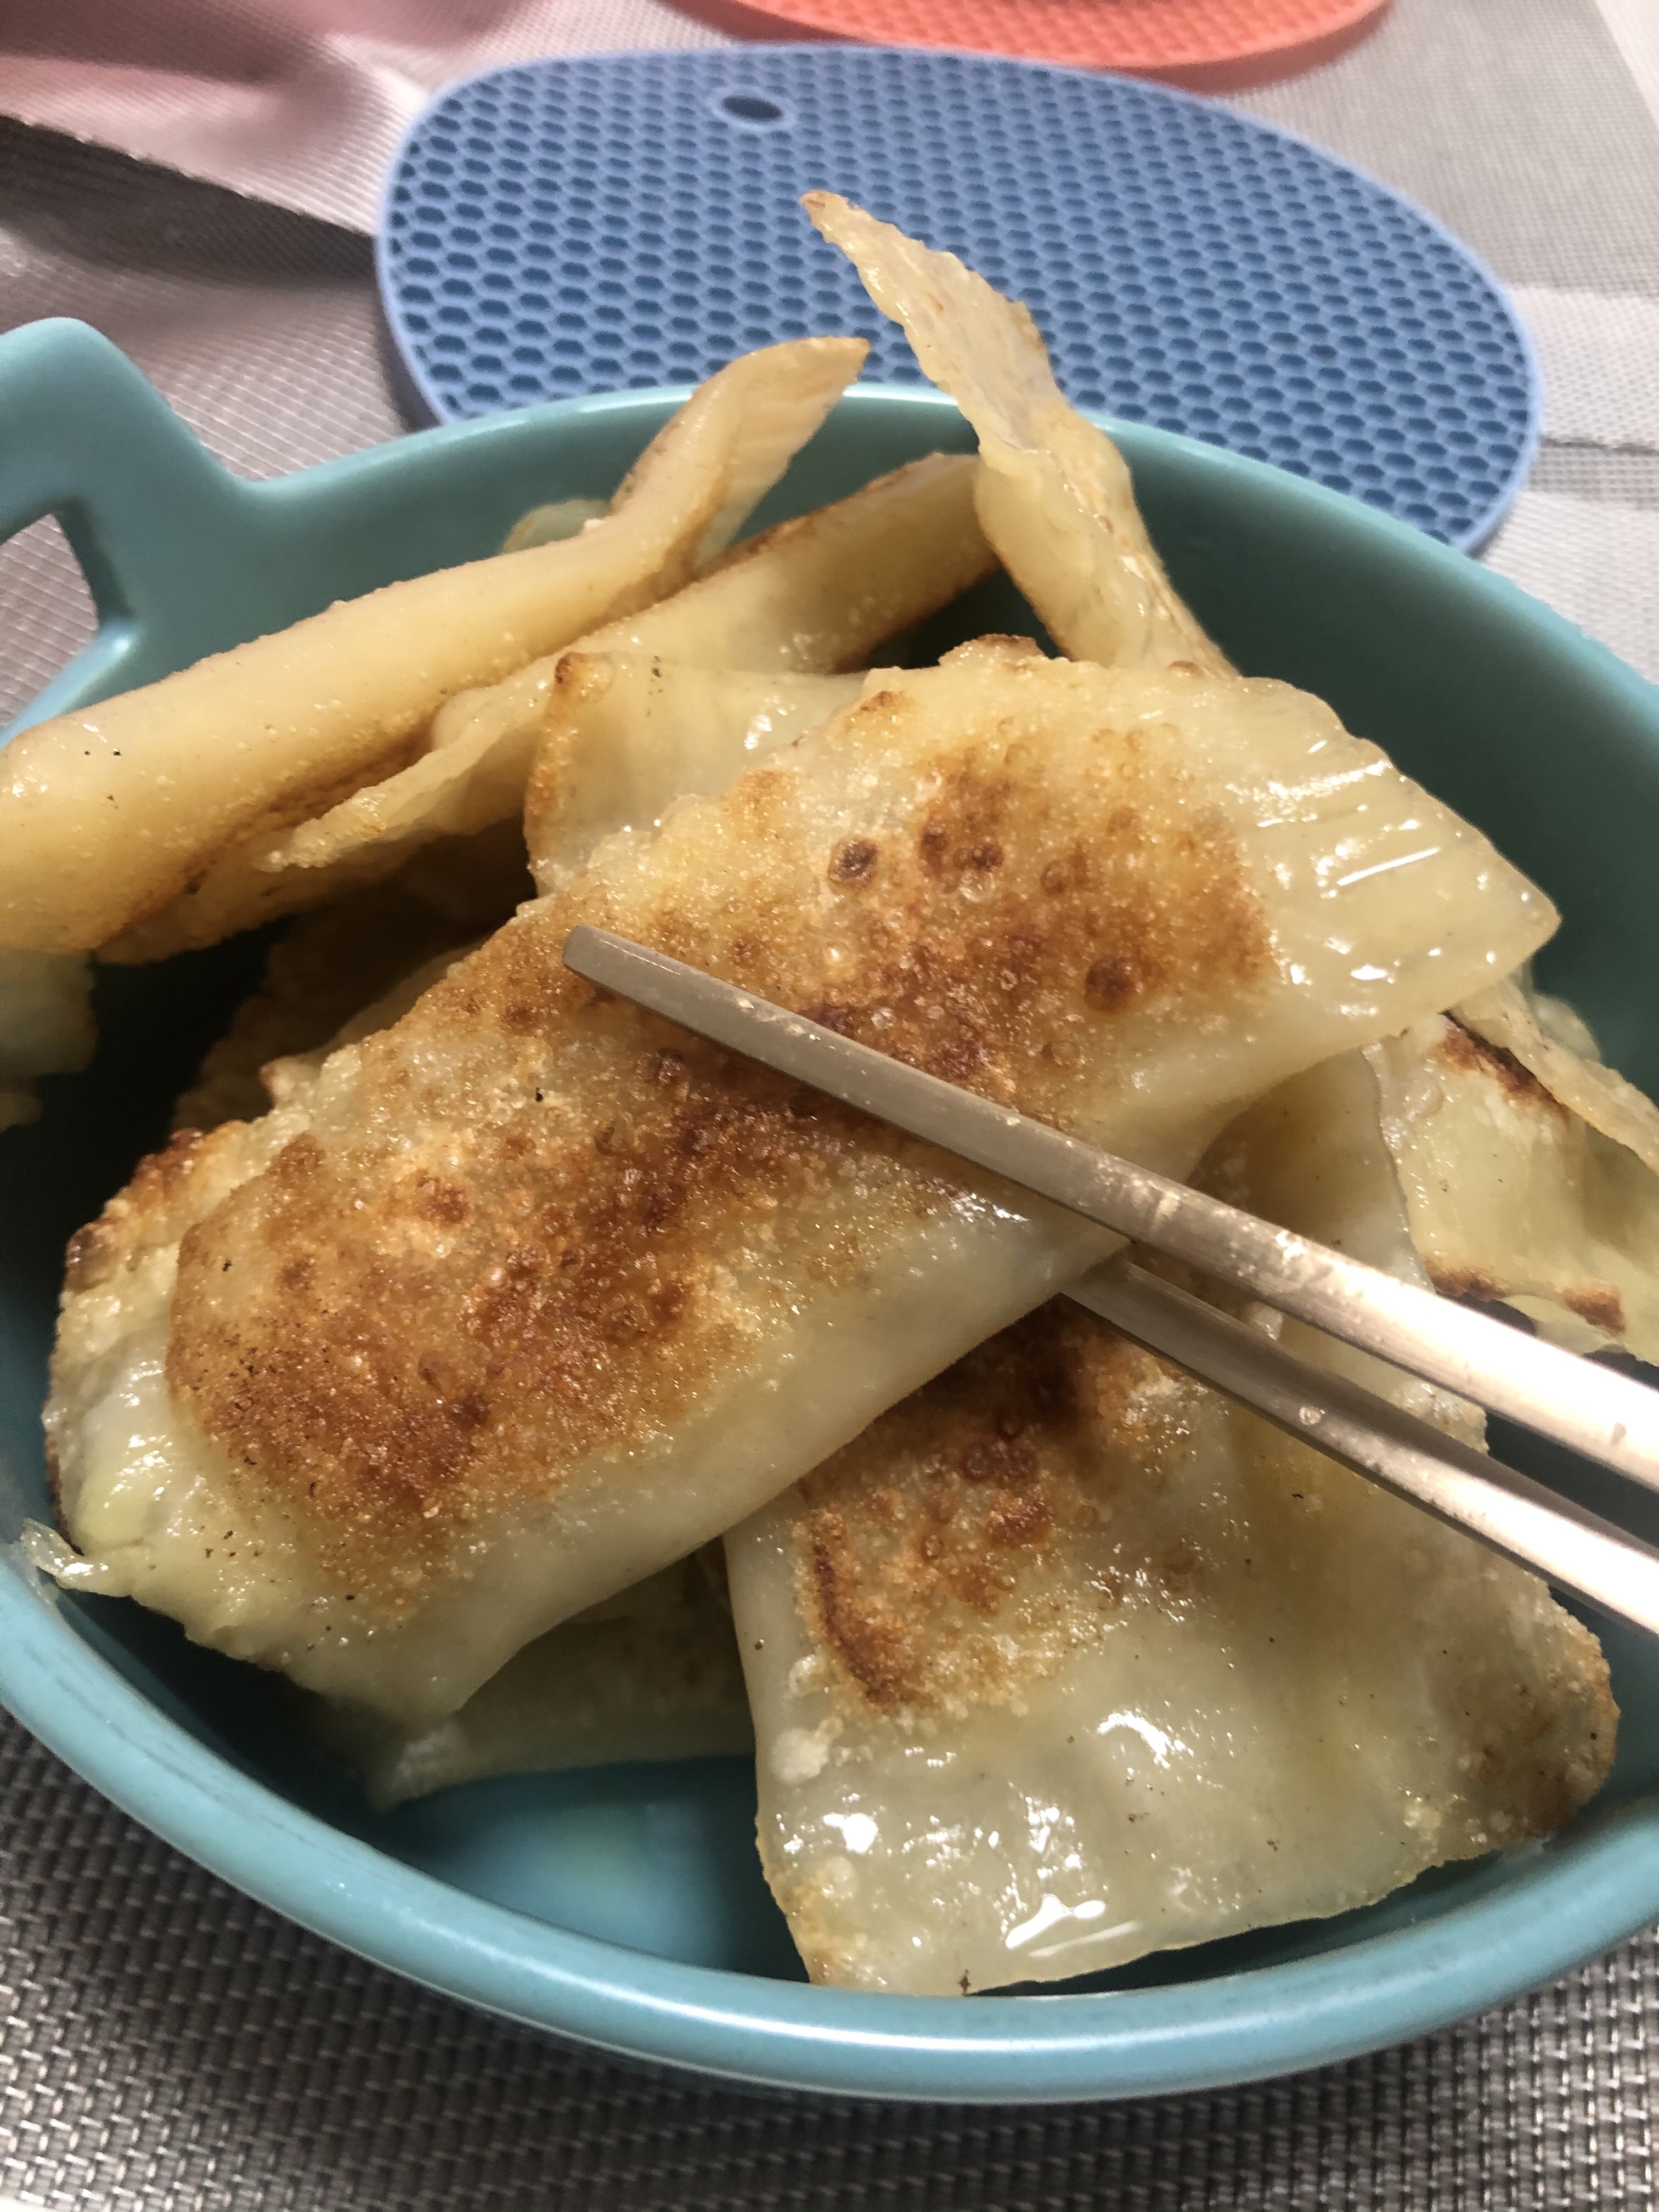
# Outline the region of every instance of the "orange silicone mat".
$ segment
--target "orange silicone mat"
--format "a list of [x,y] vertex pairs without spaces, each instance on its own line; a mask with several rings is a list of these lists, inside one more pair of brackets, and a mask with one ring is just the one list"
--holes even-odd
[[1200,91],[1234,91],[1284,78],[1334,58],[1367,33],[1385,13],[1390,0],[680,0],[685,10],[731,33],[759,38],[819,37],[884,45],[980,52],[1151,77]]

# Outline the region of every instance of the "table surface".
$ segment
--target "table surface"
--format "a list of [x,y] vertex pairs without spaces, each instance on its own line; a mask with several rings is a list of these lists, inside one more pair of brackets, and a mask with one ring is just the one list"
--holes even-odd
[[[1652,2047],[1659,2046],[1659,1942],[1650,1931],[1542,1992],[1445,2033],[1340,2067],[1240,2091],[1082,2109],[929,2109],[746,2095],[611,2064],[410,1987],[253,1905],[137,1827],[0,1713],[0,2185],[28,2202],[76,2207],[302,2208],[427,2212],[443,2207],[881,2208],[1267,2212],[1554,2212],[1654,2203]],[[1481,252],[1515,293],[1547,374],[1546,441],[1534,477],[1486,557],[1659,679],[1659,23],[1653,0],[1400,0],[1376,37],[1334,66],[1234,103],[1328,146],[1419,199]],[[54,313],[82,316],[123,345],[231,466],[268,476],[380,441],[401,428],[381,373],[369,244],[361,233],[0,117],[0,326]],[[85,592],[53,525],[0,550],[0,720],[27,699],[90,628]],[[559,9],[544,6],[544,51],[558,50]]]

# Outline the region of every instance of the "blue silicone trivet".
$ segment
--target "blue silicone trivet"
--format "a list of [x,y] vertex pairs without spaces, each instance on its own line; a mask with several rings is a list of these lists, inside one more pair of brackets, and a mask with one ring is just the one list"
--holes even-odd
[[1530,465],[1540,399],[1530,348],[1495,278],[1430,216],[1327,154],[1206,100],[1146,83],[1000,59],[855,46],[781,46],[559,59],[506,68],[452,87],[416,121],[394,159],[378,255],[386,315],[419,399],[438,418],[464,417],[586,391],[690,383],[747,348],[807,333],[854,331],[871,338],[870,378],[918,381],[908,344],[872,307],[851,266],[813,233],[796,204],[803,190],[826,185],[967,262],[1031,307],[1075,402],[1224,445],[1357,495],[1456,546],[1475,546],[1495,527]]

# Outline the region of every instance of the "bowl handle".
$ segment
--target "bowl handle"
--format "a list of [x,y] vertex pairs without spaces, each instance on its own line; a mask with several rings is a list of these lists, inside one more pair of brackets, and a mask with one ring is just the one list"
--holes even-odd
[[57,318],[25,325],[0,337],[0,541],[47,515],[56,516],[88,582],[100,624],[94,638],[32,703],[15,727],[126,687],[145,659],[167,611],[210,583],[211,555],[242,491],[125,356],[99,332],[77,321]]

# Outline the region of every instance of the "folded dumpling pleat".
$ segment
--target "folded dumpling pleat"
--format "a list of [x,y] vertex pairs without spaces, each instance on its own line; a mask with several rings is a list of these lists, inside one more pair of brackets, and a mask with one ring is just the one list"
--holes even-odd
[[748,1753],[753,1735],[730,1612],[701,1555],[678,1563],[525,1646],[455,1713],[423,1731],[404,1730],[363,1709],[313,1701],[309,1732],[319,1746],[356,1769],[376,1805],[389,1807],[455,1785],[500,1775]]
[[1510,1304],[1529,1317],[1542,1334],[1578,1352],[1619,1345],[1648,1362],[1659,1362],[1659,1178],[1649,1159],[1659,1156],[1659,1121],[1650,1102],[1596,1060],[1544,1032],[1518,987],[1511,984],[1453,1015],[1430,1014],[1368,1051],[1382,1096],[1383,1127],[1407,1205],[1413,1238],[1436,1286],[1447,1295]]
[[954,400],[978,434],[981,458],[975,501],[987,536],[1050,632],[1069,655],[1107,664],[1151,668],[1186,662],[1218,673],[1228,663],[1172,586],[1139,513],[1127,464],[1111,439],[1073,407],[1058,388],[1037,325],[1024,305],[1005,298],[954,255],[932,249],[831,192],[814,191],[802,202],[815,226],[853,262],[876,305],[902,326],[925,374]]
[[[756,1726],[763,1864],[815,1980],[870,1989],[941,1995],[1085,1974],[1161,1950],[1363,1905],[1443,1861],[1472,1856],[1555,1827],[1594,1791],[1611,1761],[1616,1719],[1596,1642],[1532,1577],[1267,1426],[1062,1300],[1022,1322],[923,1389],[726,1540],[732,1601]],[[1210,1164],[1227,1194],[1413,1279],[1417,1273],[1364,1059],[1352,1054],[1279,1090],[1227,1133]],[[1328,1348],[1334,1362],[1467,1436],[1469,1410],[1357,1354]],[[1289,1328],[1304,1357],[1329,1341]]]
[[93,1582],[169,1611],[196,1637],[422,1728],[453,1711],[531,1638],[717,1535],[856,1436],[878,1413],[1102,1257],[1114,1240],[599,994],[561,967],[567,932],[588,921],[651,944],[1066,1130],[1183,1174],[1240,1103],[1346,1047],[1367,1043],[1524,959],[1554,924],[1549,904],[1480,837],[1311,700],[1279,684],[1058,664],[994,641],[923,672],[879,671],[858,703],[716,796],[682,801],[655,833],[612,837],[565,890],[524,909],[385,1031],[344,1048],[265,1120],[179,1140],[75,1243],[48,1418],[64,1522]]

